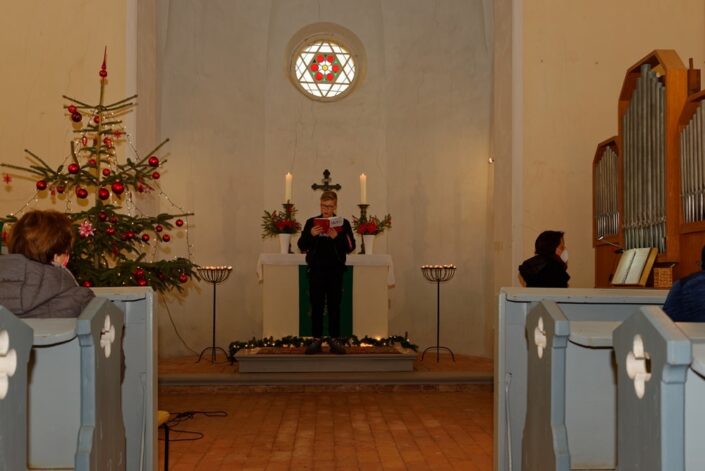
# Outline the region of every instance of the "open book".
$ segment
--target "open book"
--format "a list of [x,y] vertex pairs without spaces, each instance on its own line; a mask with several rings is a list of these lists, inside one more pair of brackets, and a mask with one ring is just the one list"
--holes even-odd
[[343,217],[336,216],[329,218],[314,218],[314,226],[319,226],[323,228],[323,233],[320,235],[326,235],[329,228],[334,228],[337,232],[341,232],[343,227],[344,221]]
[[612,280],[612,285],[634,285],[645,286],[658,252],[658,248],[635,248],[624,251],[620,259]]

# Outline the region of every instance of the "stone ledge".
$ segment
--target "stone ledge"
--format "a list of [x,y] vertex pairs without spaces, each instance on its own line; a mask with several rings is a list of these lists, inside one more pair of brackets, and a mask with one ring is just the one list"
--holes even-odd
[[298,353],[286,354],[275,354],[271,353],[259,354],[259,348],[238,351],[235,356],[238,362],[240,373],[301,373],[324,372],[412,372],[417,355],[415,351],[396,347],[396,351],[392,353],[373,353],[337,355],[324,353],[312,355],[307,355]]

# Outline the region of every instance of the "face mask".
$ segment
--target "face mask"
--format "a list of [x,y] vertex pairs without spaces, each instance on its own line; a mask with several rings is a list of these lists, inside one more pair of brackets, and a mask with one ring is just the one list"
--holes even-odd
[[564,249],[561,253],[560,257],[561,259],[564,263],[567,263],[568,259],[568,250],[566,249]]

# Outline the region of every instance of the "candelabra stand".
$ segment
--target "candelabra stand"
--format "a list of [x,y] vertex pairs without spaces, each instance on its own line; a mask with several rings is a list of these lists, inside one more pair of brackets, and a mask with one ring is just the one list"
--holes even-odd
[[[367,209],[369,206],[369,204],[357,204],[360,209],[360,215],[359,222],[362,223],[366,222],[367,214]],[[364,237],[361,237],[361,241],[360,250],[359,254],[366,254],[365,250]]]
[[427,348],[423,351],[421,359],[423,361],[425,354],[428,350],[436,349],[436,361],[439,362],[439,355],[440,349],[447,350],[451,355],[453,362],[455,361],[454,354],[450,348],[440,345],[440,283],[448,281],[454,276],[456,269],[455,265],[422,265],[421,268],[423,275],[428,281],[435,282],[437,285],[437,320],[436,345]]
[[[294,204],[287,200],[287,202],[283,204],[286,216],[289,218],[293,218],[293,212]],[[290,254],[294,253],[291,247],[291,238],[289,238],[289,242],[287,252]]]
[[223,352],[227,359],[228,355],[223,348],[217,347],[215,343],[216,327],[216,288],[217,284],[224,282],[229,276],[232,270],[232,266],[206,266],[204,267],[197,267],[197,270],[201,278],[213,285],[213,296],[212,319],[212,345],[203,349],[200,354],[197,362],[200,362],[205,352],[210,350],[211,354],[211,362],[215,364],[216,358],[216,352],[219,350]]

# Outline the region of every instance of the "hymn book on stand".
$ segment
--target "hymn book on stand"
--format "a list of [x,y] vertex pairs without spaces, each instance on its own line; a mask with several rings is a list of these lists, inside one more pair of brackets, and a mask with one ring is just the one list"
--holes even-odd
[[635,248],[624,251],[620,259],[612,280],[612,285],[626,285],[645,286],[655,261],[658,252],[658,248]]

